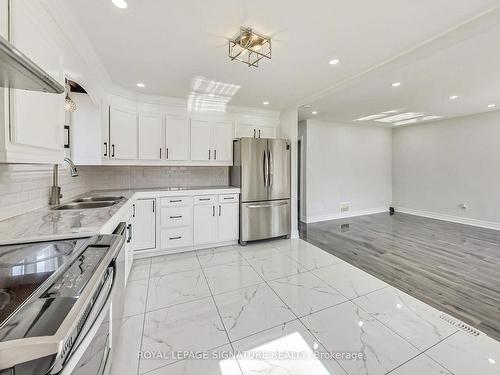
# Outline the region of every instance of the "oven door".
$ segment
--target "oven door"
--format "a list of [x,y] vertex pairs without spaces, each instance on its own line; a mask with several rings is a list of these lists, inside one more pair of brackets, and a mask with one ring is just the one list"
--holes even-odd
[[82,331],[82,337],[72,350],[68,357],[68,360],[61,371],[59,375],[104,375],[109,373],[111,362],[110,340],[111,308],[111,300],[114,288],[114,280],[115,276],[114,267],[108,267],[109,273],[98,297],[93,310],[89,316]]

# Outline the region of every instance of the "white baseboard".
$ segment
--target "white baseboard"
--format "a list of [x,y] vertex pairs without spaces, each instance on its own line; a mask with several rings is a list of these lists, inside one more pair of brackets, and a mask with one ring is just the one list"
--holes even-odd
[[291,234],[291,238],[295,239],[298,238],[299,238],[299,234],[298,230],[293,230]]
[[352,211],[345,213],[340,213],[320,215],[316,216],[306,217],[304,221],[306,223],[312,223],[346,218],[374,214],[388,212],[390,208],[386,207],[380,207],[378,208],[374,208],[362,210]]
[[395,207],[396,212],[404,213],[418,216],[430,218],[457,223],[479,227],[490,229],[500,230],[500,223],[468,218],[461,217],[445,214],[413,209],[401,207]]

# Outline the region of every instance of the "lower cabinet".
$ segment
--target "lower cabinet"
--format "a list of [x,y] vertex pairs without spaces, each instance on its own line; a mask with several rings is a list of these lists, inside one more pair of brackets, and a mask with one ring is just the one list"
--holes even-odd
[[153,249],[156,247],[156,199],[139,199],[134,204],[134,209],[132,221],[132,237],[131,244],[134,251]]
[[217,241],[217,236],[218,216],[216,216],[216,208],[215,204],[195,203],[194,210],[194,244],[200,244],[209,243]]
[[161,199],[161,213],[160,217],[161,223],[160,245],[161,249],[171,249],[190,246],[193,244],[193,214],[192,197],[170,197]]

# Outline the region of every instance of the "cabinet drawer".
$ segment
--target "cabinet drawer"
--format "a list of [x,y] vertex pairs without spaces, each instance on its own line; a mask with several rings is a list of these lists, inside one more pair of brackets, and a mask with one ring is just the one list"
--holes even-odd
[[220,194],[218,197],[218,203],[231,203],[238,202],[239,200],[239,194]]
[[189,246],[193,244],[192,227],[180,227],[182,228],[162,229],[161,236],[161,248],[164,249],[177,248],[182,247]]
[[161,199],[161,203],[162,207],[177,206],[190,205],[192,202],[192,197],[187,196],[189,197],[169,197],[163,198]]
[[217,201],[217,196],[215,195],[203,195],[199,196],[195,196],[194,199],[195,204],[215,204]]
[[167,228],[183,226],[192,226],[192,207],[188,206],[173,206],[171,207],[162,208],[161,213],[161,224],[162,228]]

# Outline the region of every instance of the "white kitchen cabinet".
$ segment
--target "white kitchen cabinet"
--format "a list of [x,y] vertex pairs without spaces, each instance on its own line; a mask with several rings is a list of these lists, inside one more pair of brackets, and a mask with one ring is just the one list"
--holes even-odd
[[134,204],[135,206],[133,218],[132,241],[132,250],[137,251],[156,248],[156,199],[139,199]]
[[198,204],[194,206],[194,244],[201,244],[215,242],[217,241],[217,233],[218,217],[216,213],[216,206],[213,204]]
[[170,161],[183,161],[188,160],[188,154],[189,132],[188,122],[186,116],[180,116],[166,115],[165,120],[165,148],[164,159]]
[[236,129],[236,138],[244,138],[248,137],[253,138],[277,138],[277,127],[269,125],[269,126],[251,122],[252,123],[243,122],[239,122]]
[[138,151],[140,160],[161,160],[164,152],[162,138],[163,140],[163,123],[161,114],[147,113],[140,113],[138,117],[138,135],[139,147]]
[[[53,94],[15,89],[2,89],[0,105],[0,127],[3,131],[0,135],[0,162],[18,163],[60,163],[64,157],[64,94]],[[58,41],[56,32],[48,26],[46,21],[50,22],[50,17],[40,5],[28,0],[9,1],[8,19],[2,15],[7,15],[7,9],[1,9],[2,16],[0,18],[2,29],[6,29],[6,22],[10,27],[10,41],[26,55],[60,83],[64,86],[64,53]]]
[[218,217],[217,236],[217,240],[221,242],[235,240],[239,239],[239,203],[221,203],[218,207]]
[[233,157],[233,127],[231,122],[227,121],[216,121],[213,125],[213,143],[214,161],[220,161],[231,162]]
[[219,162],[232,163],[232,147],[233,133],[232,122],[220,120],[209,120],[191,119],[191,161],[205,161],[211,164],[219,164]]
[[212,123],[207,120],[197,120],[191,119],[191,137],[190,141],[191,147],[191,161],[211,161],[213,156],[212,151]]
[[137,159],[138,155],[138,144],[137,140],[138,136],[137,115],[135,111],[110,106],[109,111],[109,127],[110,149],[109,151],[111,159],[132,159],[130,160]]

